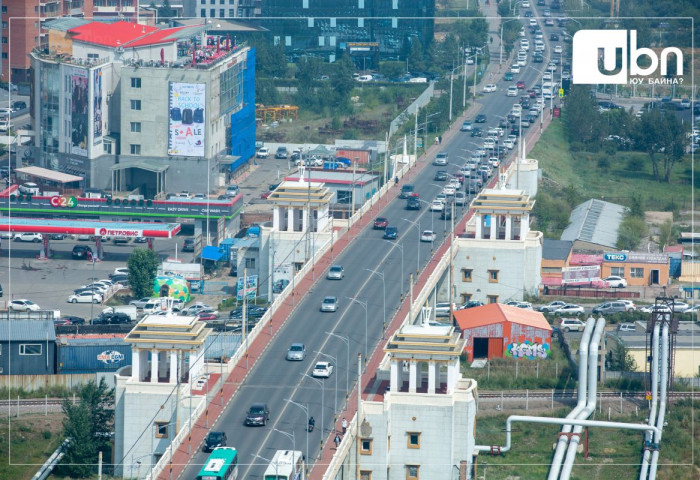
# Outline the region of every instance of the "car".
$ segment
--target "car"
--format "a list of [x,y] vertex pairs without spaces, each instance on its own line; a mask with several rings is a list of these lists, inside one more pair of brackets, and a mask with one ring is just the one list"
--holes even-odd
[[629,311],[629,306],[623,302],[617,301],[613,301],[609,302],[605,302],[597,306],[596,305],[592,310],[593,315],[601,314],[610,314]]
[[623,277],[617,276],[607,276],[603,281],[607,283],[607,285],[611,288],[622,288],[627,287],[627,283],[625,279]]
[[32,242],[37,243],[41,242],[43,238],[42,235],[43,234],[35,233],[22,232],[15,235],[13,241]]
[[518,95],[518,90],[517,86],[511,86],[507,88],[506,96],[510,97],[514,97]]
[[129,302],[129,305],[132,305],[137,307],[137,309],[142,309],[147,303],[151,302],[152,299],[149,297],[145,297],[138,300],[133,300]]
[[421,233],[420,240],[422,242],[434,242],[436,238],[436,234],[432,231],[430,230],[426,230]]
[[623,332],[634,332],[636,331],[636,327],[635,323],[620,323],[618,327],[618,331]]
[[342,266],[340,265],[332,265],[329,269],[327,276],[328,279],[337,280],[342,280],[344,276],[344,270]]
[[573,304],[566,304],[553,311],[557,315],[568,315],[572,314],[576,315],[585,313],[583,307],[579,305]]
[[84,291],[77,294],[73,294],[68,297],[67,302],[70,303],[91,303],[96,304],[101,303],[103,298],[101,294],[96,292],[94,293],[90,291]]
[[700,305],[695,305],[691,307],[690,307],[682,312],[682,313],[686,314],[697,315],[697,312],[700,311]]
[[320,307],[320,312],[336,312],[338,309],[338,302],[337,297],[333,296],[326,296],[323,300]]
[[[91,247],[86,245],[75,245],[72,250],[71,254],[72,258],[77,259],[82,259],[90,257],[91,259],[94,253]],[[89,256],[88,254],[89,251]]]
[[385,234],[384,232],[383,238],[388,240],[392,240],[396,239],[398,235],[398,231],[396,227],[395,227],[390,226],[385,229]]
[[581,320],[568,318],[562,318],[560,323],[560,327],[564,332],[575,331],[581,331],[585,327],[585,323]]
[[81,317],[69,315],[65,315],[63,316],[59,319],[67,322],[72,325],[84,325],[85,323],[85,319]]
[[53,320],[54,324],[55,327],[64,326],[70,326],[71,324],[71,322],[69,320],[61,318],[62,319],[55,319]]
[[312,372],[312,376],[318,378],[329,378],[333,371],[333,365],[329,362],[325,361],[321,361],[316,363]]
[[464,309],[477,307],[482,306],[485,304],[483,302],[477,301],[472,300],[460,306],[459,309]]
[[521,80],[516,82],[516,88],[519,89],[525,89],[525,82]]
[[450,313],[450,307],[453,311],[457,311],[457,305],[453,303],[451,306],[449,302],[437,302],[434,308],[436,317],[449,317]]
[[439,152],[436,156],[435,160],[433,162],[434,165],[439,166],[446,166],[448,163],[448,154],[445,152]]
[[410,197],[412,193],[414,193],[415,189],[414,185],[410,184],[406,184],[402,186],[401,191],[399,195],[399,198],[405,199]]
[[671,308],[665,304],[662,303],[660,304],[643,306],[639,308],[639,311],[645,313],[659,312],[662,313],[669,313],[671,312]]
[[409,210],[420,210],[421,208],[421,202],[418,198],[412,197],[407,200],[406,209]]
[[22,101],[14,101],[12,104],[12,112],[16,112],[27,108],[27,106],[26,102]]
[[676,313],[682,313],[692,307],[686,303],[682,302],[678,300],[674,300],[669,306],[675,314]]
[[288,157],[288,151],[286,147],[287,146],[279,146],[275,154],[275,159],[287,159]]
[[383,230],[387,228],[389,224],[388,218],[384,217],[377,217],[374,222],[373,228],[375,229],[379,229]]
[[497,87],[496,84],[490,83],[492,84],[487,84],[483,87],[483,91],[486,93],[492,93],[497,91]]
[[453,196],[455,193],[455,188],[451,186],[448,185],[443,188],[442,193],[443,193],[448,196]]
[[486,123],[487,119],[487,116],[484,114],[478,114],[475,118],[475,123]]
[[227,186],[225,194],[235,196],[239,194],[239,186],[234,184],[232,184]]
[[[214,309],[210,306],[206,304],[199,302],[189,306],[182,311],[184,315],[194,315],[201,310],[212,310]],[[151,303],[154,299],[150,299]]]
[[223,447],[227,445],[227,436],[225,432],[215,431],[210,431],[206,437],[202,449],[205,452],[210,452],[219,447]]
[[448,175],[446,171],[445,171],[440,170],[435,173],[433,180],[438,181],[445,181],[448,179]]
[[305,345],[302,343],[292,343],[286,355],[286,360],[291,361],[300,361],[304,360],[305,356]]
[[471,132],[470,136],[473,137],[480,137],[483,135],[483,131],[481,128],[477,127],[475,127]]
[[461,126],[460,130],[464,132],[467,131],[471,131],[473,127],[472,126],[472,122],[470,121],[464,121]]
[[459,191],[455,193],[454,204],[460,206],[464,206],[466,203],[466,193],[462,192]]
[[101,313],[97,318],[93,319],[91,323],[94,325],[107,324],[128,324],[132,321],[128,314],[121,312],[113,312],[111,313]]
[[37,311],[41,309],[39,305],[29,300],[25,299],[16,299],[8,302],[8,310],[15,311]]
[[513,72],[507,72],[506,74],[505,72],[504,79],[506,81],[512,81],[514,77]]
[[186,238],[184,241],[182,249],[183,252],[189,251],[190,252],[194,252],[195,246],[195,239],[193,238]]
[[[199,311],[195,316],[195,318],[199,321],[213,321],[218,319],[218,315],[216,313],[207,311]],[[158,313],[166,315],[168,311],[163,311]]]
[[550,34],[550,41],[559,41],[559,35],[555,33],[551,33],[553,34]]
[[438,200],[434,200],[431,204],[429,208],[430,211],[434,211],[441,212],[445,209],[444,204],[443,202]]
[[555,311],[559,308],[567,304],[565,303],[567,302],[556,300],[558,301],[553,301],[546,305],[541,306],[537,308],[537,310],[543,313],[551,313]]
[[441,213],[439,218],[442,220],[451,220],[452,218],[452,210],[451,208],[449,209],[444,209]]
[[268,157],[270,153],[269,149],[266,147],[262,147],[257,151],[256,156],[258,158],[268,158]]
[[514,74],[519,74],[521,70],[520,66],[517,64],[511,65],[510,72]]
[[250,406],[246,415],[245,422],[245,426],[265,426],[269,420],[269,411],[268,407],[266,403],[255,403]]

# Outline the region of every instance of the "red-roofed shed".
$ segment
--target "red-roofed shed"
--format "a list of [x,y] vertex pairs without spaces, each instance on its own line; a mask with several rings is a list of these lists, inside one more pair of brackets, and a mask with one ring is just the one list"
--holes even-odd
[[457,324],[462,331],[462,336],[466,339],[465,348],[469,361],[480,358],[549,358],[551,350],[551,337],[552,329],[542,313],[531,310],[496,303],[457,311],[454,315]]

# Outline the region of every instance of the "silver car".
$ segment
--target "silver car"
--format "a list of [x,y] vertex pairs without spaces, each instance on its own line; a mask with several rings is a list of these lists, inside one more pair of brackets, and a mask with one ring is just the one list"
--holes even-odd
[[323,299],[320,310],[323,312],[336,312],[338,308],[338,302],[337,297],[333,296],[327,296]]
[[286,355],[286,359],[289,361],[300,361],[304,360],[305,356],[305,345],[302,343],[292,343]]
[[337,280],[342,280],[344,276],[344,270],[342,266],[340,265],[334,265],[329,268],[329,270],[327,276],[328,279]]

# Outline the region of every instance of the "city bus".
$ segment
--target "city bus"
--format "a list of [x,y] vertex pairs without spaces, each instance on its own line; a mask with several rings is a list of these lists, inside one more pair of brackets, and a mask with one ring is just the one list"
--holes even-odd
[[301,451],[278,450],[273,457],[271,462],[267,468],[264,475],[264,480],[300,480],[304,478],[304,471],[305,467],[304,458]]
[[196,480],[236,480],[238,473],[238,458],[236,449],[229,447],[217,447],[212,452],[196,478]]

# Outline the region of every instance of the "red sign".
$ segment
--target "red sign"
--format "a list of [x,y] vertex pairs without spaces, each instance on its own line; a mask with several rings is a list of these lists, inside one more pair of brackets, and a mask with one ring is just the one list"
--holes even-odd
[[121,229],[110,229],[102,227],[100,228],[95,228],[95,235],[104,236],[114,236],[135,237],[139,237],[143,236],[143,232],[141,230]]
[[76,197],[63,195],[64,196],[54,196],[50,197],[50,205],[54,207],[63,208],[73,208],[77,206],[77,201]]

